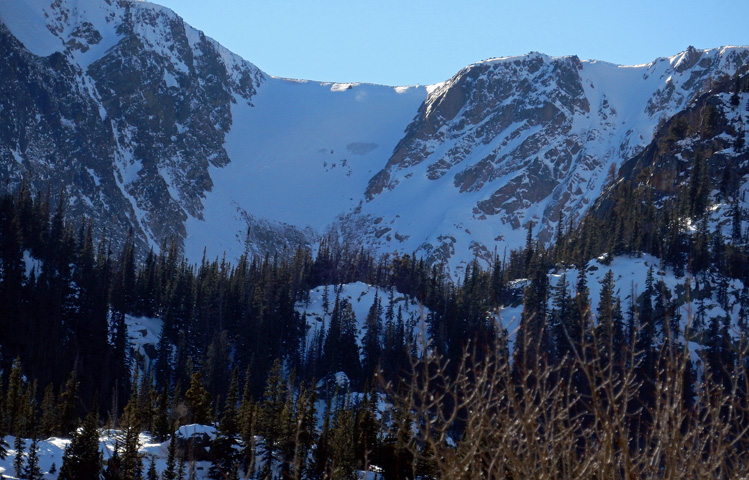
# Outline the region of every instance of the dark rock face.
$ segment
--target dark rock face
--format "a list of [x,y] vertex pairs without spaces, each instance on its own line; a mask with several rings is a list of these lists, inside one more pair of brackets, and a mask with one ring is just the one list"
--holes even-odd
[[[30,179],[33,188],[42,191],[49,189],[53,196],[63,194],[69,199],[67,212],[74,218],[91,217],[96,225],[104,225],[117,245],[132,227],[141,244],[159,244],[170,239],[181,240],[185,234],[184,222],[189,214],[200,218],[202,211],[201,199],[212,187],[208,167],[225,165],[230,161],[223,147],[225,135],[232,124],[230,105],[237,100],[249,103],[264,76],[254,66],[237,59],[226,60],[228,53],[201,33],[190,29],[174,13],[145,4],[125,1],[110,5],[112,34],[120,36],[116,45],[88,66],[77,60],[76,52],[86,52],[101,41],[102,35],[90,21],[77,24],[66,2],[56,2],[50,7],[61,23],[59,29],[50,28],[64,40],[65,49],[48,57],[36,57],[17,41],[5,26],[0,24],[0,72],[5,80],[1,86],[0,110],[14,122],[3,122],[0,133],[0,178],[13,189],[23,177]],[[68,29],[70,38],[62,38]]]
[[[720,200],[726,202],[740,194],[739,188],[744,182],[744,177],[749,174],[749,150],[746,145],[747,136],[744,123],[745,109],[749,100],[749,75],[745,75],[734,80],[718,82],[712,90],[700,96],[685,110],[676,114],[657,131],[651,143],[640,153],[623,164],[616,183],[626,182],[633,186],[647,185],[656,202],[671,198],[693,179],[693,170],[697,162],[703,162],[706,168],[705,179]],[[610,198],[614,191],[604,192],[593,211],[600,216],[611,207]]]
[[67,208],[71,216],[80,218],[86,216],[95,220],[97,225],[108,225],[110,230],[127,232],[129,227],[138,225],[126,199],[116,193],[120,190],[112,174],[112,166],[116,151],[112,126],[102,118],[98,105],[82,81],[83,73],[60,52],[44,58],[33,56],[12,36],[4,25],[0,25],[0,94],[0,111],[3,117],[15,120],[0,122],[0,178],[10,188],[16,187],[24,176],[37,191],[44,192],[48,190],[54,195],[62,194],[69,199]]
[[[482,159],[455,174],[455,185],[461,192],[479,190],[486,184],[504,175],[508,169],[517,168],[518,156],[525,162],[532,161],[531,154],[547,144],[549,138],[566,134],[571,126],[569,120],[575,111],[586,112],[590,110],[578,72],[582,65],[577,57],[551,59],[535,53],[513,61],[477,64],[461,71],[438,92],[425,102],[383,170],[373,177],[365,194],[370,199],[395,185],[390,184],[394,171],[406,169],[428,160],[427,175],[430,180],[436,180],[461,163],[478,148],[488,146],[488,152]],[[524,132],[540,128],[511,151],[506,148]],[[441,155],[434,155],[444,143],[453,145]],[[498,143],[494,141],[504,135],[504,141]]]

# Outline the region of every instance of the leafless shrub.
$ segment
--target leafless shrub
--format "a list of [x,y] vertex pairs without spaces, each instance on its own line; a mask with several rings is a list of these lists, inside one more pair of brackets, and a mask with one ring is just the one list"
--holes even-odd
[[503,348],[467,348],[458,366],[453,364],[432,353],[412,362],[411,378],[397,390],[389,389],[397,410],[411,412],[412,441],[409,447],[414,455],[414,477],[458,479],[535,479],[748,478],[749,464],[745,454],[749,421],[746,398],[748,389],[743,347],[735,347],[738,358],[728,382],[715,380],[708,369],[691,392],[691,355],[686,345],[667,341],[651,354],[655,357],[650,376],[643,369],[643,354],[632,346],[612,356],[611,343],[592,330],[574,351],[574,355],[552,364],[543,354],[531,365],[520,366]]

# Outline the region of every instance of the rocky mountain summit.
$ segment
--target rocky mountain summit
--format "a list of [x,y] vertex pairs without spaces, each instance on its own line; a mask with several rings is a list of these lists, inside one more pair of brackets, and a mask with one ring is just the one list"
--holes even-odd
[[475,257],[487,262],[492,254],[523,245],[529,222],[543,241],[552,239],[560,219],[579,219],[617,177],[620,167],[645,149],[658,129],[738,72],[749,60],[748,48],[693,49],[643,65],[627,66],[539,54],[489,60],[470,65],[440,85],[404,87],[310,82],[271,77],[188,25],[172,11],[147,2],[127,0],[30,0],[0,3],[0,113],[0,178],[9,190],[24,182],[36,191],[61,199],[69,216],[89,219],[117,245],[131,229],[141,245],[157,247],[171,238],[179,242],[193,261],[204,255],[236,257],[247,249],[260,254],[314,244],[321,235],[332,233],[346,241],[382,252],[411,253],[458,268]]

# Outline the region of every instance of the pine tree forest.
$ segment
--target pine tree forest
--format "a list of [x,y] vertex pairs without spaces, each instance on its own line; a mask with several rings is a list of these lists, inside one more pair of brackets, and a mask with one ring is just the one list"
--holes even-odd
[[[495,253],[487,266],[477,260],[456,273],[412,255],[376,256],[327,236],[317,246],[270,257],[243,256],[236,262],[206,258],[196,265],[186,262],[177,243],[138,252],[132,239],[116,250],[106,238],[94,239],[92,223],[72,224],[66,217],[64,197],[22,188],[0,197],[0,437],[1,458],[14,459],[5,474],[20,478],[103,479],[356,479],[367,471],[372,479],[565,478],[745,478],[749,464],[743,453],[749,445],[748,356],[749,279],[747,234],[740,229],[744,213],[733,200],[735,227],[730,238],[709,227],[705,195],[713,190],[704,162],[694,161],[691,180],[670,198],[660,201],[646,183],[622,182],[612,189],[610,204],[576,220],[560,218],[553,241],[539,242],[530,223],[525,249]],[[615,258],[653,258],[640,291],[619,289],[607,265]],[[142,351],[131,346],[127,324],[129,318],[159,319],[159,341]],[[358,282],[379,288],[364,318],[356,318],[351,300],[342,295],[343,286]],[[38,442],[53,437],[67,439],[61,464],[41,468]],[[324,321],[313,336],[305,309],[313,289],[323,289]],[[409,299],[421,307],[420,329],[395,303],[394,296]],[[143,453],[143,435],[162,446],[161,458]],[[737,191],[728,183],[721,193],[730,204]],[[737,315],[711,315],[708,303]],[[520,313],[512,323],[501,314],[509,307]],[[662,280],[665,269],[674,272],[676,287]],[[596,285],[589,284],[593,268],[602,273]],[[685,302],[696,307],[687,319],[682,315]],[[112,449],[101,449],[102,437],[108,438]]]

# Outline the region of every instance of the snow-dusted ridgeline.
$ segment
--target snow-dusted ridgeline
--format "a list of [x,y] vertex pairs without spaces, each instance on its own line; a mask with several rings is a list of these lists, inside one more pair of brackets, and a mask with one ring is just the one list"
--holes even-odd
[[[0,32],[29,66],[52,79],[63,69],[64,91],[87,109],[86,123],[61,109],[41,116],[41,104],[32,98],[29,105],[14,104],[21,87],[10,81],[5,102],[10,111],[31,111],[25,128],[0,139],[1,176],[16,185],[24,173],[39,187],[47,181],[66,191],[72,215],[93,217],[121,237],[131,225],[143,243],[156,247],[171,237],[183,242],[189,259],[238,257],[248,248],[256,254],[313,245],[326,231],[337,231],[344,240],[385,253],[396,251],[447,262],[454,272],[475,257],[486,263],[493,254],[524,245],[526,225],[532,221],[542,241],[552,238],[560,216],[579,218],[596,200],[618,166],[647,145],[657,127],[724,75],[732,75],[749,57],[747,47],[692,49],[642,65],[630,66],[538,54],[488,60],[468,66],[443,83],[430,86],[397,87],[290,80],[269,76],[185,23],[171,10],[143,1],[31,0],[0,3]],[[39,79],[40,89],[51,88]]]

